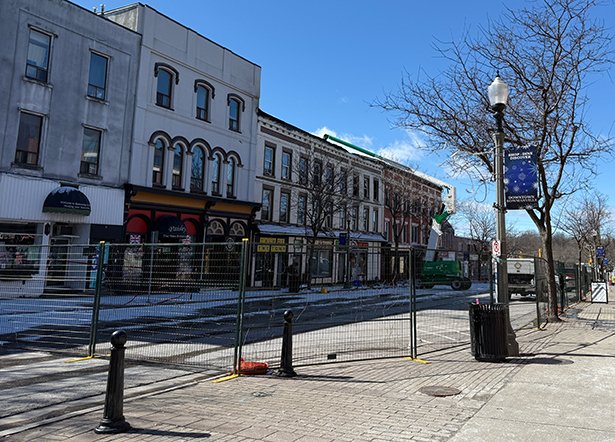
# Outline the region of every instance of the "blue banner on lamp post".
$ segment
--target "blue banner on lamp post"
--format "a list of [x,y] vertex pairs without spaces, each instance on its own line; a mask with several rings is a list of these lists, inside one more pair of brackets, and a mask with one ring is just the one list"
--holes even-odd
[[505,149],[505,169],[504,174],[505,196],[505,201],[506,209],[532,209],[538,207],[538,177],[536,163],[536,150],[534,146],[518,146]]

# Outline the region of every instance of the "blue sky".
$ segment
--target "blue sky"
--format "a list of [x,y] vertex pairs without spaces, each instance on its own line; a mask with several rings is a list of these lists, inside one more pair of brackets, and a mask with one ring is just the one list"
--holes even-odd
[[[441,0],[435,3],[404,0],[386,0],[378,3],[372,0],[295,2],[291,1],[149,0],[147,4],[262,67],[260,107],[265,111],[305,130],[320,134],[326,131],[376,152],[394,148],[397,157],[433,176],[456,185],[458,199],[473,199],[491,206],[493,199],[493,189],[481,188],[467,179],[451,179],[440,166],[441,159],[415,148],[418,144],[429,142],[419,134],[410,134],[400,129],[393,129],[391,122],[393,116],[371,107],[369,103],[398,87],[404,71],[414,74],[423,69],[435,75],[447,65],[432,47],[437,40],[448,41],[458,38],[464,30],[472,30],[501,15],[505,6],[516,8],[530,2],[489,0],[465,1]],[[598,79],[590,91],[591,102],[587,116],[595,132],[615,136],[615,71]],[[615,164],[611,158],[601,164],[602,175],[596,180],[596,188],[609,195],[611,206],[615,206],[615,184],[608,173]],[[534,229],[525,211],[509,211],[508,220],[518,230]],[[608,0],[609,6],[600,7],[598,14],[615,34],[615,4]],[[122,6],[130,2],[114,0],[105,2],[107,10]],[[92,1],[81,0],[74,2],[88,8],[100,5]]]

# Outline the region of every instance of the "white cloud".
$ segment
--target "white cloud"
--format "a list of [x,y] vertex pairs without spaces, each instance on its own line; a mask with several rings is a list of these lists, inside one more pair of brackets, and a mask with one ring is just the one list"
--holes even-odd
[[414,162],[421,160],[423,157],[423,153],[421,149],[425,147],[425,143],[419,135],[411,131],[406,131],[406,138],[401,140],[396,140],[387,146],[380,148],[377,153],[383,157],[393,160],[402,164],[410,166]]
[[336,137],[362,148],[370,148],[373,144],[373,138],[367,135],[358,136],[350,134],[338,134],[335,130],[331,129],[326,126],[319,128],[311,133],[319,137],[322,137],[326,134]]

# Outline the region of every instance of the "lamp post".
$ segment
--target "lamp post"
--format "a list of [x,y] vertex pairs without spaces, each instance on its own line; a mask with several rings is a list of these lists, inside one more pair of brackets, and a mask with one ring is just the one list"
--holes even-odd
[[493,135],[495,146],[495,168],[496,190],[496,208],[497,212],[496,223],[496,239],[500,244],[500,257],[497,261],[497,301],[506,306],[507,337],[508,356],[517,356],[519,352],[518,344],[510,322],[507,266],[506,261],[507,256],[505,222],[504,171],[503,157],[504,153],[504,141],[503,118],[508,99],[508,86],[497,74],[495,79],[488,88],[488,97],[497,125]]

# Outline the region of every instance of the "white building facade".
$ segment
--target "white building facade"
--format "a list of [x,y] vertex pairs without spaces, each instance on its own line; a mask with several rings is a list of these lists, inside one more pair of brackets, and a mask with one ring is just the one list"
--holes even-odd
[[0,229],[0,285],[12,285],[16,293],[41,291],[59,280],[76,265],[87,273],[92,257],[84,252],[78,265],[67,261],[72,245],[120,239],[123,226],[124,184],[128,178],[129,152],[134,104],[133,100],[140,40],[139,35],[78,6],[62,0],[8,0],[3,2],[0,18],[0,58],[7,61],[1,65],[0,86],[4,92],[0,97]]

